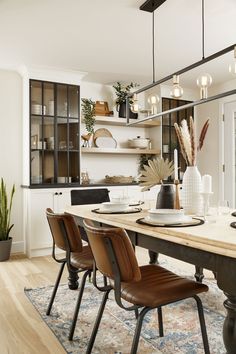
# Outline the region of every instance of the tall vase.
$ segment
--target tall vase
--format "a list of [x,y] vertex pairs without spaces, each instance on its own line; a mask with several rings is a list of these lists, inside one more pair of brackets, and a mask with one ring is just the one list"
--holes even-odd
[[200,212],[201,211],[202,201],[201,194],[200,196],[202,186],[201,177],[200,173],[197,167],[198,166],[188,166],[183,176],[182,187],[182,205],[185,212],[185,214],[196,214]]
[[163,184],[162,184],[159,192],[157,196],[156,208],[159,209],[173,209],[174,207],[174,197],[175,195],[173,185]]

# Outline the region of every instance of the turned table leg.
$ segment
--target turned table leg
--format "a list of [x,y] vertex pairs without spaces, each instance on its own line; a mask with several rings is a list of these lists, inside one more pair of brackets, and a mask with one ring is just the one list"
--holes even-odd
[[224,303],[224,307],[226,308],[227,312],[223,327],[223,338],[225,346],[226,349],[228,354],[236,354],[236,295],[231,295],[226,293],[224,294],[228,297],[227,298]]
[[158,263],[158,258],[159,254],[153,251],[149,250],[148,249],[149,255],[149,260],[150,258],[149,263],[150,264],[158,264],[159,262]]
[[198,266],[195,266],[195,276],[194,274],[196,281],[197,279],[197,281],[202,283],[202,281],[204,277],[203,268]]

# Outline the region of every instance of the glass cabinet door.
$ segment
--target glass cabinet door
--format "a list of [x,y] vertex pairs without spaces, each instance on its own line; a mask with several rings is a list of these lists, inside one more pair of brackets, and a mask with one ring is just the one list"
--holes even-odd
[[30,181],[31,185],[60,184],[79,182],[80,169],[79,164],[79,87],[77,86],[32,80],[30,82]]
[[[189,125],[189,119],[191,115],[193,118],[193,108],[189,108],[181,111],[174,112],[170,114],[167,114],[162,117],[162,155],[164,159],[168,158],[170,160],[174,161],[174,149],[178,149],[179,172],[180,181],[183,173],[186,169],[186,165],[185,161],[182,156],[179,145],[174,126],[174,122],[180,124],[183,119],[186,119]],[[189,103],[189,101],[181,100],[166,98],[162,98],[162,109],[163,111],[175,108],[180,106]],[[170,176],[168,180],[174,180]]]

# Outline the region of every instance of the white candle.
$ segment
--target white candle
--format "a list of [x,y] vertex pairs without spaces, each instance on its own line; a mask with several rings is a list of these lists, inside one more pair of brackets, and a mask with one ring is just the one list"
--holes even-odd
[[212,177],[209,175],[204,175],[202,178],[202,192],[205,193],[212,193]]
[[178,153],[177,149],[174,149],[174,179],[177,180],[178,180]]

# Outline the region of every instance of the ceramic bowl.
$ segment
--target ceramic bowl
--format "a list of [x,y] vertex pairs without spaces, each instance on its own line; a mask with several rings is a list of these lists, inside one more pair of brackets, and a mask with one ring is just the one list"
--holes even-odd
[[114,212],[118,211],[122,211],[126,210],[129,206],[129,204],[127,203],[122,202],[124,203],[119,202],[121,203],[105,202],[103,202],[102,205],[102,209],[106,211],[110,211]]
[[130,199],[128,197],[118,196],[113,196],[115,197],[110,197],[110,201],[113,203],[118,204],[122,203],[120,204],[129,204]]
[[149,210],[148,211],[148,216],[149,220],[162,223],[177,223],[183,221],[185,217],[184,212],[184,210],[170,209],[151,209]]

